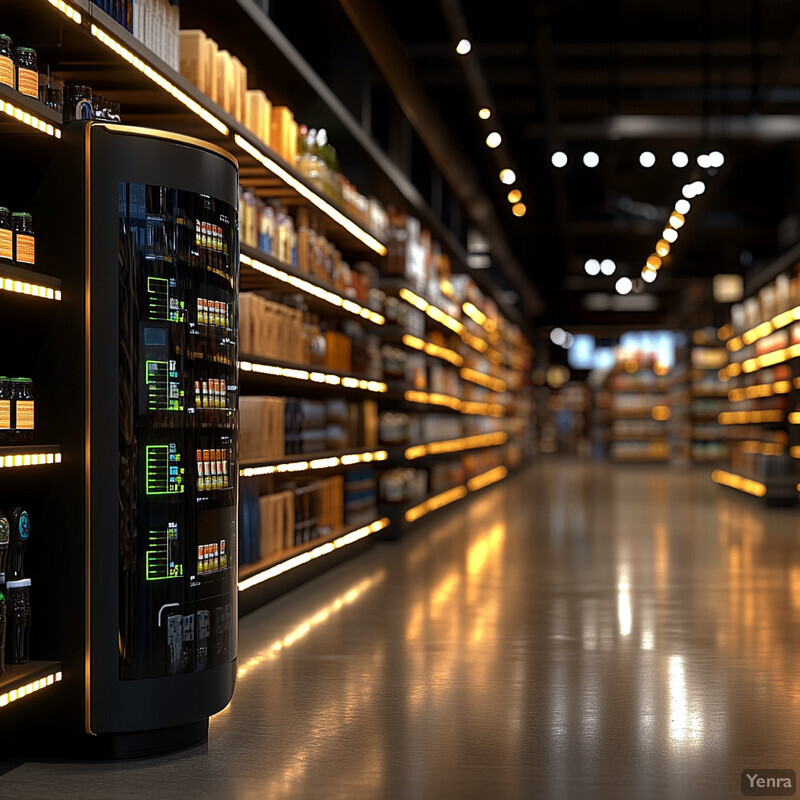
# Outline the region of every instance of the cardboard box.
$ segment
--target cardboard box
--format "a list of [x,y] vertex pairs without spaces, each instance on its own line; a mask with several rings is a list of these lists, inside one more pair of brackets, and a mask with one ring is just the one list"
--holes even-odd
[[245,112],[247,77],[247,71],[240,60],[236,56],[231,56],[231,75],[232,79],[231,98],[230,97],[231,105],[230,112],[237,120],[244,121]]
[[294,163],[290,141],[294,131],[295,141],[294,150],[296,154],[296,128],[292,111],[287,106],[274,106],[272,109],[270,134],[271,138],[270,145],[280,156],[290,163]]
[[218,45],[214,39],[206,38],[205,49],[205,57],[202,65],[205,71],[205,92],[210,99],[218,104],[217,60],[217,56],[219,49]]
[[206,61],[207,55],[207,44],[208,38],[202,30],[192,29],[194,30],[181,30],[180,35],[180,73],[201,91],[208,94],[206,84],[208,69]]
[[245,113],[244,124],[249,130],[263,142],[267,143],[269,138],[269,102],[264,92],[260,90],[247,90],[245,100]]
[[233,87],[233,71],[232,58],[230,54],[227,50],[219,50],[216,54],[216,102],[225,110],[230,112],[232,103]]

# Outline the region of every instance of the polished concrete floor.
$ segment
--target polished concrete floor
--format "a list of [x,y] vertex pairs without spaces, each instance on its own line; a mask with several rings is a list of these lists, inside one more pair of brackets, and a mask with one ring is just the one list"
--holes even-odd
[[533,798],[696,799],[739,798],[742,769],[800,768],[800,510],[766,510],[760,502],[711,484],[707,471],[544,461],[431,520],[398,543],[384,543],[241,621],[239,679],[233,703],[211,722],[209,744],[177,755],[119,764],[25,763],[0,778],[0,796],[12,798],[349,798]]

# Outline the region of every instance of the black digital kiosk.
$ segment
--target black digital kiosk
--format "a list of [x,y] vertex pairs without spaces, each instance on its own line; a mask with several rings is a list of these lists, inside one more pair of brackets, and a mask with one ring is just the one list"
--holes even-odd
[[37,577],[32,649],[63,662],[63,685],[45,730],[28,731],[75,743],[89,754],[117,756],[144,754],[191,744],[206,737],[209,716],[228,705],[235,683],[237,644],[237,440],[238,174],[235,159],[216,146],[167,133],[104,123],[74,123],[66,127],[62,144],[42,188],[38,213],[49,215],[43,258],[62,264],[63,307],[47,346],[48,366],[61,389],[53,435],[62,443],[63,466],[39,525],[54,534],[31,557]]

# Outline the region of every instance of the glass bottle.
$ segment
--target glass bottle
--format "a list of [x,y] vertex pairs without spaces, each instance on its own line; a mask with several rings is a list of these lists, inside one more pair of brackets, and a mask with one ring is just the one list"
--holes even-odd
[[17,47],[15,55],[17,90],[22,94],[37,99],[39,96],[39,79],[37,57],[36,50],[26,47]]
[[9,209],[4,207],[0,207],[0,259],[13,260],[13,237],[11,221],[11,215]]
[[16,88],[16,73],[14,61],[14,51],[12,39],[3,33],[0,37],[0,84],[7,86],[11,88]]
[[12,215],[12,225],[14,237],[14,258],[17,263],[23,265],[35,265],[35,240],[33,228],[32,215],[26,212],[14,212]]

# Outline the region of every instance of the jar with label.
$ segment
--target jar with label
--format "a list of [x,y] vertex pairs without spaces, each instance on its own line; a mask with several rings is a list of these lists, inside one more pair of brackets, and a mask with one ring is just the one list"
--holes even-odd
[[4,207],[0,207],[0,259],[13,260],[13,235],[11,221],[11,215],[10,210]]
[[39,95],[39,79],[37,57],[35,49],[24,47],[17,47],[15,55],[17,86],[17,90],[22,94],[33,98],[38,99]]
[[35,265],[35,242],[32,219],[32,214],[25,212],[16,212],[12,214],[12,226],[14,237],[14,258],[19,264],[26,265]]
[[76,120],[89,120],[93,118],[93,97],[91,87],[86,86],[74,83],[66,83],[64,91],[63,118],[65,123]]
[[0,443],[9,441],[11,437],[11,386],[9,380],[4,376],[0,376]]
[[15,76],[14,51],[12,39],[3,33],[0,37],[0,84],[16,89]]
[[15,581],[9,581],[6,586],[8,595],[7,604],[7,628],[8,656],[7,660],[9,664],[23,664],[28,662],[29,658],[30,625],[31,621],[30,593],[31,579],[23,579]]
[[19,442],[28,442],[33,440],[34,432],[34,408],[33,385],[32,378],[17,378],[12,380],[11,398],[12,402],[12,410],[13,440]]

